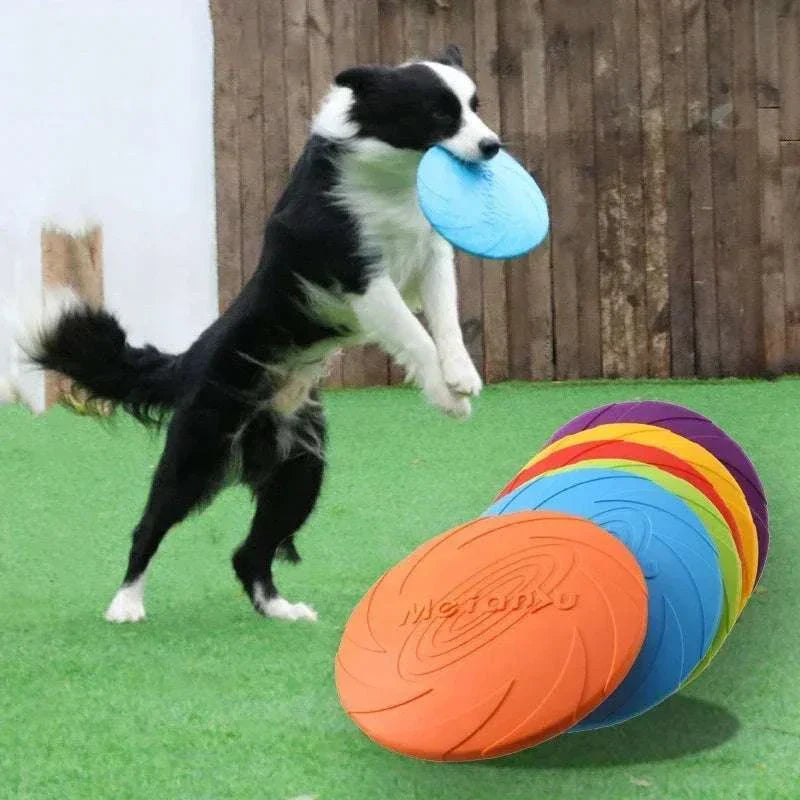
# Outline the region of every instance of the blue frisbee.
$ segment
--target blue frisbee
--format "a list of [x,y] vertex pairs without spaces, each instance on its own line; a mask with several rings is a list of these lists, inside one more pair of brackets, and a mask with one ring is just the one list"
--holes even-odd
[[546,201],[536,182],[520,163],[502,150],[488,161],[477,163],[464,162],[437,145],[427,151],[420,162],[417,173],[417,193],[422,212],[436,231],[454,246],[470,254],[484,258],[507,259],[523,255],[538,245],[547,236],[549,221]]
[[699,519],[687,504],[654,482],[633,474],[623,474],[616,470],[590,468],[546,474],[520,487],[497,501],[483,516],[489,516],[536,509],[564,512],[589,519],[621,540],[637,558],[646,580],[648,591],[648,625],[644,644],[628,675],[610,696],[571,730],[582,731],[615,725],[650,709],[677,690],[701,660],[713,641],[722,612],[723,586],[715,545]]

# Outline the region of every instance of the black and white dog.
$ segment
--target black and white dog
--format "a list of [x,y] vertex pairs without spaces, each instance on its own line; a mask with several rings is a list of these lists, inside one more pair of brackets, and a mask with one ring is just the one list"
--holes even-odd
[[[114,402],[146,424],[169,418],[165,448],[157,468],[144,513],[135,529],[125,579],[104,615],[111,622],[132,622],[144,619],[144,584],[148,564],[168,530],[233,479],[249,485],[257,505],[249,534],[233,555],[233,567],[257,611],[273,618],[315,620],[316,612],[305,603],[290,603],[278,594],[271,572],[275,555],[298,561],[293,536],[314,508],[323,478],[325,425],[317,388],[330,354],[353,343],[376,342],[400,364],[433,404],[455,418],[470,414],[469,397],[479,394],[482,382],[465,349],[458,321],[453,250],[423,218],[415,196],[415,173],[423,151],[438,143],[467,162],[491,158],[501,147],[497,135],[478,117],[475,85],[463,70],[459,49],[451,45],[441,58],[395,66],[359,66],[340,72],[312,124],[311,135],[267,224],[258,269],[231,306],[182,355],[168,355],[151,346],[132,347],[114,315],[91,307],[68,292],[45,302],[45,313],[23,348],[37,365],[63,373],[95,397]],[[414,315],[423,310],[430,334]]]

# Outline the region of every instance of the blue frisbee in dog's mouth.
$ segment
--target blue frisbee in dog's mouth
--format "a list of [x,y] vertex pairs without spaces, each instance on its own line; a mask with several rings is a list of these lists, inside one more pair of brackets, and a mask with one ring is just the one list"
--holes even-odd
[[520,163],[502,150],[490,160],[476,163],[462,161],[443,148],[436,146],[427,151],[420,162],[417,173],[417,193],[422,212],[436,231],[458,249],[482,258],[507,259],[523,255],[541,243],[548,233],[549,221],[546,201],[537,183]]

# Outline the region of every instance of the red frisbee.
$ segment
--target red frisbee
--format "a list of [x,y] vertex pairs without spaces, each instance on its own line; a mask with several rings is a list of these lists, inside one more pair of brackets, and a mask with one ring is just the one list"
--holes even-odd
[[710,500],[720,513],[731,531],[740,559],[744,558],[744,549],[739,529],[730,510],[714,487],[695,467],[669,452],[655,447],[622,440],[599,440],[568,446],[554,452],[545,458],[522,469],[496,497],[498,499],[543,473],[589,459],[620,458],[652,465],[688,482],[696,487]]
[[430,540],[384,574],[357,605],[345,628],[336,660],[336,683],[342,705],[353,721],[378,744],[405,755],[436,761],[462,761],[491,758],[522,750],[569,729],[610,695],[626,675],[639,652],[646,630],[647,589],[636,559],[617,538],[585,519],[551,512],[524,512],[475,520]]

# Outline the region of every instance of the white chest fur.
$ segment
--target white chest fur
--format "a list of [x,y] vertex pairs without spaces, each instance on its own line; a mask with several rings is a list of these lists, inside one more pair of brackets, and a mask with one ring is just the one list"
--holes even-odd
[[387,273],[398,288],[412,305],[417,306],[420,278],[427,266],[445,244],[423,216],[417,201],[415,180],[420,154],[377,145],[358,149],[344,156],[340,165],[341,179],[336,194],[349,211],[358,221],[362,252],[374,264],[377,270]]

